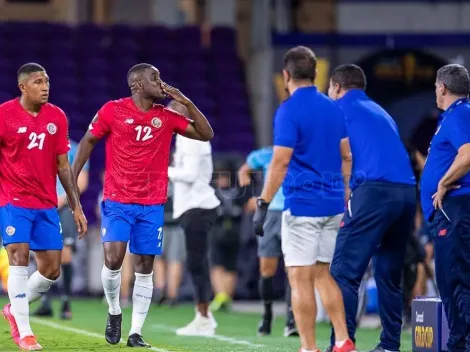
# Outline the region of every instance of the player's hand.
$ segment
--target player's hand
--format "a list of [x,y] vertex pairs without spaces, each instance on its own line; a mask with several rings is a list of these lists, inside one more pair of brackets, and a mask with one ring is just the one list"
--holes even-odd
[[242,187],[249,186],[251,182],[251,178],[249,174],[243,171],[239,171],[238,174],[238,182],[240,187]]
[[255,213],[253,217],[253,222],[254,230],[256,235],[261,237],[264,236],[263,226],[266,218],[269,204],[268,204],[261,206],[257,205]]
[[86,234],[87,230],[87,220],[85,216],[81,207],[76,207],[79,208],[72,212],[73,213],[74,219],[77,226],[77,230],[79,235],[80,240],[84,238]]
[[176,88],[173,87],[162,81],[161,81],[160,85],[164,93],[173,99],[177,102],[185,106],[192,102],[191,101],[191,100],[184,95],[181,91]]
[[442,209],[443,207],[442,203],[445,196],[449,190],[457,189],[460,188],[460,185],[453,185],[448,187],[444,186],[439,183],[438,186],[437,192],[432,196],[433,201],[433,205],[435,209]]

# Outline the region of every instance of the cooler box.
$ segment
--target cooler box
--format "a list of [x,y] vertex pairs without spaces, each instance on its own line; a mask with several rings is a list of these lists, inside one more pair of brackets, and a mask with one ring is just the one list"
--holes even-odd
[[447,351],[447,342],[449,334],[448,326],[443,307],[440,298],[423,297],[421,298],[417,298],[412,301],[412,348],[413,352],[436,352]]

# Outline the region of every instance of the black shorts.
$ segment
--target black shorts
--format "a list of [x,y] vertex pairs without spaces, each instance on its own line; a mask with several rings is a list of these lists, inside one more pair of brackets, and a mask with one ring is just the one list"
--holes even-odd
[[213,228],[211,236],[210,256],[211,266],[220,266],[228,271],[233,272],[237,272],[237,262],[240,243],[240,228],[238,224],[229,228],[224,228],[223,224],[219,224]]
[[75,252],[76,246],[76,242],[78,235],[77,228],[71,211],[68,206],[64,206],[59,212],[60,223],[63,239],[63,246],[70,246]]

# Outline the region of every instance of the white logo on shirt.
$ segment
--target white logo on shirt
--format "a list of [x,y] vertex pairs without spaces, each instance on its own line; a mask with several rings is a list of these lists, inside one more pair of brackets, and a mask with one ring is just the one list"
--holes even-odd
[[127,124],[133,124],[134,123],[134,119],[126,119],[125,122]]
[[103,237],[105,236],[107,231],[106,228],[102,228],[101,233]]
[[27,131],[27,127],[21,127],[19,128],[17,133],[26,133]]
[[11,226],[8,226],[6,229],[6,234],[9,236],[15,235],[14,234],[16,231],[15,227]]
[[50,122],[47,126],[47,130],[49,133],[49,134],[53,135],[57,132],[57,128],[55,124],[51,123]]

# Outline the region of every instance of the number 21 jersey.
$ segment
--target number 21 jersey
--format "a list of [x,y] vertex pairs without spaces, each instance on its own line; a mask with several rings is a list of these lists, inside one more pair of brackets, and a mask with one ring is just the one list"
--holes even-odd
[[99,139],[107,135],[106,146],[106,157],[103,198],[126,204],[138,204],[147,205],[164,204],[167,200],[168,170],[171,142],[174,133],[183,134],[190,122],[183,115],[156,104],[147,112],[141,111],[135,104],[131,97],[107,102],[98,112],[89,127],[89,132]]
[[57,156],[67,154],[70,148],[67,119],[63,111],[55,105],[48,103],[44,104],[36,116],[25,110],[17,98],[0,105],[0,205],[10,204],[20,207],[38,209],[52,208],[57,206],[56,182],[57,178]]

